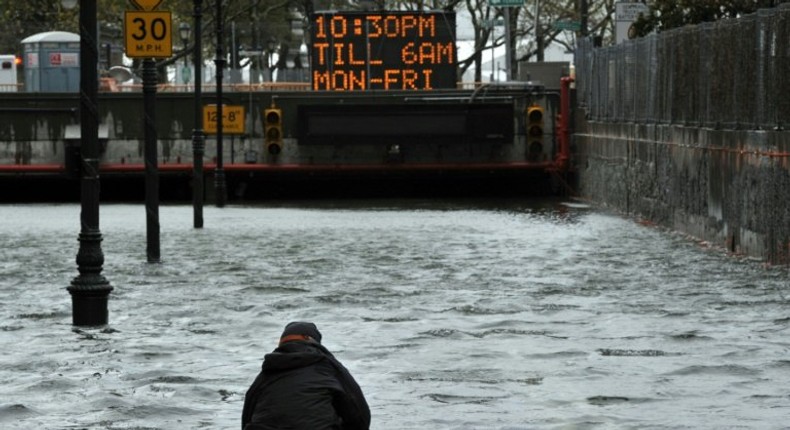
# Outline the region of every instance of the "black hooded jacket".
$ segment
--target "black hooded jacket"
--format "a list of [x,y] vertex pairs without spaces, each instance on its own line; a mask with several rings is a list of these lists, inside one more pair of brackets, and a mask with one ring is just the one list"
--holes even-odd
[[242,430],[368,430],[370,425],[370,411],[361,389],[345,367],[324,347],[316,342],[292,341],[284,344],[265,356],[261,371],[246,394],[242,416]]

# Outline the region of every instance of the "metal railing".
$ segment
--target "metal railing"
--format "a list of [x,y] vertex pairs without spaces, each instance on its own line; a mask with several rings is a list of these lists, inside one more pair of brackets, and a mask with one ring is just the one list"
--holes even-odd
[[[310,89],[310,83],[300,82],[265,82],[254,84],[223,84],[223,90],[239,92],[283,91],[306,91]],[[188,93],[194,91],[194,85],[174,84],[165,83],[157,85],[157,92],[184,92]],[[116,84],[114,88],[102,88],[103,92],[142,92],[142,84]],[[202,90],[206,93],[211,93],[216,91],[216,84],[210,83],[203,83]]]
[[[255,84],[243,83],[237,84],[223,83],[223,90],[233,92],[266,92],[289,91],[311,91],[312,87],[310,82],[264,82]],[[135,84],[117,83],[111,78],[101,78],[99,84],[99,92],[105,93],[130,92],[142,92],[143,84]],[[194,91],[194,84],[179,84],[163,83],[157,85],[157,92],[164,93],[190,93]],[[470,91],[489,85],[489,82],[458,82],[455,89]],[[0,92],[26,92],[23,84],[0,84]],[[203,91],[209,94],[216,91],[216,83],[205,83],[201,86]]]
[[23,85],[21,84],[0,84],[0,92],[19,92],[23,90]]
[[[246,83],[238,84],[223,84],[223,90],[234,92],[265,92],[288,91],[311,91],[313,86],[308,82],[265,82],[253,84]],[[105,92],[142,92],[142,84],[115,84],[112,86],[100,86],[100,91]],[[172,84],[160,84],[156,87],[158,92],[190,92],[194,91],[194,85]],[[457,89],[464,90],[473,90],[485,85],[485,83],[477,82],[458,82]],[[216,91],[216,84],[210,83],[202,85],[203,91],[210,93]]]
[[765,9],[743,17],[675,29],[609,47],[594,47],[591,39],[580,40],[575,59],[577,97],[580,105],[586,108],[591,119],[598,121],[677,124],[732,129],[763,129],[784,128],[790,120],[790,80],[786,77],[790,64],[790,5],[786,4],[773,9]]

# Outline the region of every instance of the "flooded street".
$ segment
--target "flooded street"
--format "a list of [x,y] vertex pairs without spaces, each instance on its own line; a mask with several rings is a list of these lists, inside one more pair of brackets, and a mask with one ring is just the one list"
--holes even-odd
[[375,430],[480,429],[788,429],[790,410],[790,275],[787,268],[768,268],[664,231],[567,201],[469,200],[357,200],[334,202],[292,202],[205,209],[205,229],[193,230],[191,205],[161,207],[161,264],[146,264],[144,205],[101,205],[105,276],[111,284],[108,328],[79,330],[71,326],[71,301],[66,288],[76,273],[80,205],[2,205],[0,212],[0,429],[238,429],[245,391],[258,373],[263,355],[274,348],[284,325],[291,320],[313,320],[323,333],[324,344],[347,366],[366,394]]

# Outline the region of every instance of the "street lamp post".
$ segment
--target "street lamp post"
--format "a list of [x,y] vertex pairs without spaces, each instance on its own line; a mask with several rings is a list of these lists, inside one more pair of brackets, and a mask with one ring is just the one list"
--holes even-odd
[[[79,248],[76,258],[79,274],[67,289],[72,297],[73,326],[97,326],[106,325],[108,321],[108,297],[113,288],[102,274],[104,255],[101,247],[102,237],[99,227],[99,203],[100,183],[99,176],[98,113],[97,109],[98,91],[98,80],[97,11],[96,2],[92,0],[80,1],[79,21],[80,33],[80,117],[81,131],[80,142],[81,164],[81,230],[78,238]],[[62,0],[62,5],[66,8],[76,7],[77,0]]]
[[216,117],[217,121],[216,128],[216,157],[215,180],[216,207],[224,207],[226,199],[226,182],[223,161],[223,72],[226,62],[223,51],[224,37],[224,28],[222,12],[222,0],[216,0],[216,14],[215,18],[216,24],[216,56],[215,60],[216,70]]
[[205,135],[203,131],[202,118],[202,0],[194,0],[194,8],[193,12],[195,41],[193,51],[195,75],[194,94],[194,125],[192,137],[193,155],[193,216],[194,228],[203,228],[203,214],[204,184],[203,161],[205,149]]
[[189,73],[189,60],[187,51],[190,37],[191,33],[191,26],[185,22],[181,22],[179,25],[179,35],[181,40],[185,55],[184,60],[184,66],[181,73],[182,79],[182,83],[186,85],[188,84],[191,77]]
[[272,82],[274,81],[273,71],[274,67],[273,60],[273,55],[275,50],[277,46],[277,41],[274,37],[270,37],[267,44],[268,50],[267,62],[267,66],[269,73],[269,81]]

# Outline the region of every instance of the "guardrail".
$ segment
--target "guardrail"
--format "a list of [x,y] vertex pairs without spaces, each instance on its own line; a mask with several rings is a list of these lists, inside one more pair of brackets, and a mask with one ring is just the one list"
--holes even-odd
[[0,84],[0,92],[19,92],[23,90],[23,88],[22,84]]
[[[227,83],[223,84],[223,90],[234,92],[267,92],[290,91],[312,91],[311,83],[306,82],[265,82],[252,84],[248,83],[233,84]],[[142,92],[143,84],[118,84],[111,78],[101,78],[99,84],[99,92],[105,93],[130,92]],[[189,93],[194,92],[194,84],[179,84],[163,83],[157,85],[157,92],[164,93]],[[456,89],[463,90],[475,90],[490,84],[489,82],[458,82]],[[0,84],[0,92],[26,92],[23,84]],[[202,90],[207,93],[216,92],[216,84],[207,83],[202,85]]]
[[[306,91],[310,90],[310,83],[300,82],[266,82],[254,84],[223,84],[223,90],[239,92],[257,92],[290,91]],[[178,93],[189,93],[194,91],[194,85],[186,84],[172,84],[166,83],[157,85],[157,92]],[[102,92],[142,92],[142,84],[116,84],[114,88],[103,88]],[[203,84],[201,89],[205,92],[210,93],[216,91],[216,84]]]
[[[312,91],[311,83],[305,82],[264,82],[253,84],[246,83],[236,84],[223,84],[223,90],[239,92],[265,92],[288,91]],[[174,93],[183,92],[189,93],[194,91],[194,85],[188,84],[167,84],[158,84],[157,91],[162,92]],[[99,88],[103,92],[142,92],[142,84],[115,84],[114,86],[110,86]],[[473,90],[487,84],[483,82],[459,82],[456,89],[469,90]],[[202,85],[203,91],[210,93],[216,91],[216,85],[211,83]]]

